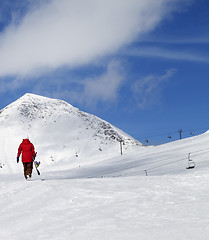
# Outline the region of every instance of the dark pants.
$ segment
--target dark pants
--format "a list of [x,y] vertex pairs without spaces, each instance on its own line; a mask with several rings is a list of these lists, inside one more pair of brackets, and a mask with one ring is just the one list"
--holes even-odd
[[32,176],[33,162],[23,162],[24,171],[24,175],[27,180],[28,176],[31,177]]

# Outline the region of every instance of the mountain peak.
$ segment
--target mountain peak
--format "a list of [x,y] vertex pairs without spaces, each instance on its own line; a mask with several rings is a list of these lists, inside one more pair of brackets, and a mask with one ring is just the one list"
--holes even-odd
[[20,102],[21,102],[21,101],[26,103],[27,102],[35,103],[36,102],[40,104],[47,103],[45,104],[50,103],[52,104],[53,102],[56,103],[58,102],[63,104],[68,105],[72,107],[73,106],[68,103],[62,100],[58,99],[51,98],[35,94],[31,93],[27,93],[25,94],[16,101]]
[[79,131],[82,129],[84,131],[88,130],[94,138],[98,137],[106,140],[115,141],[125,141],[129,140],[134,144],[138,144],[138,142],[130,136],[119,129],[115,127],[109,123],[93,115],[79,110],[68,103],[62,100],[49,98],[34,94],[30,93],[26,93],[21,97],[17,100],[9,105],[0,112],[0,120],[3,124],[9,122],[15,125],[20,125],[24,128],[30,129],[34,127],[34,125],[41,124],[50,125],[56,123],[61,123],[67,126],[70,132]]
[[14,141],[14,150],[23,136],[28,135],[32,141],[38,148],[39,156],[48,164],[56,158],[57,161],[64,160],[75,161],[75,157],[82,157],[84,162],[89,158],[93,158],[98,159],[98,156],[105,158],[107,153],[112,156],[120,151],[120,142],[123,142],[123,148],[128,149],[142,144],[121,130],[115,127],[109,123],[91,114],[81,111],[64,101],[57,99],[53,99],[41,96],[35,94],[27,93],[17,100],[0,111],[0,130],[2,134],[2,142],[6,138],[6,142]]
[[22,97],[22,98],[25,97],[33,97],[38,98],[36,97],[46,98],[43,96],[32,93],[25,93]]
[[1,110],[0,115],[0,120],[4,120],[4,116],[6,116],[6,119],[14,119],[14,115],[17,120],[21,120],[21,122],[25,122],[30,121],[37,119],[46,119],[50,117],[50,116],[57,115],[57,113],[64,114],[67,110],[67,112],[72,111],[73,108],[76,109],[71,105],[64,101],[58,99],[54,99],[34,94],[30,93],[26,93],[21,97],[14,102],[8,105],[8,106]]

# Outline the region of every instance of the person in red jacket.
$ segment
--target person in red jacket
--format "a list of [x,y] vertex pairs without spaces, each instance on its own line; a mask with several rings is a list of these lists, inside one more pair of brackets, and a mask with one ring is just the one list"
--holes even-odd
[[30,141],[28,137],[24,139],[23,139],[22,143],[19,146],[17,156],[17,163],[19,162],[19,158],[22,153],[22,161],[24,169],[24,175],[26,180],[30,179],[32,175],[33,165],[33,161],[35,157],[35,151],[34,146]]

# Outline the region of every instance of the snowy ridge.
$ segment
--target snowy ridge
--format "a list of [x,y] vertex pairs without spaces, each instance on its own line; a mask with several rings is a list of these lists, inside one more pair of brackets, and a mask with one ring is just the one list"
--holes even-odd
[[87,128],[91,128],[95,130],[95,134],[93,135],[108,140],[124,141],[127,143],[141,145],[140,143],[127,134],[113,126],[107,122],[91,114],[83,112],[69,104],[64,101],[56,99],[52,99],[32,94],[27,93],[22,97],[15,102],[7,106],[7,107],[0,111],[0,122],[5,123],[12,120],[14,121],[14,115],[16,118],[16,122],[18,118],[23,124],[27,124],[30,129],[32,122],[39,119],[46,123],[52,122],[56,122],[60,118],[70,118],[73,116],[79,117],[85,126]]

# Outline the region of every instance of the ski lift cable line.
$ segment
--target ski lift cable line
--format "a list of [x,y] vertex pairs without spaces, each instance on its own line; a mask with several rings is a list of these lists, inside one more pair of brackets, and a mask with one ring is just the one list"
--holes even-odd
[[[143,166],[152,164],[160,162],[174,158],[183,156],[183,155],[187,155],[185,154],[181,154],[181,155],[173,156],[170,158],[166,158],[155,161],[143,163],[144,164],[137,164],[133,166],[124,168],[121,170],[116,170],[104,173],[104,175],[107,175],[118,172],[119,171],[124,171],[134,168],[141,167]],[[184,158],[185,160],[185,157]]]
[[[121,171],[124,171],[129,170],[133,168],[141,167],[147,165],[153,164],[159,162],[165,161],[170,159],[180,157],[182,156],[183,157],[177,160],[165,163],[161,165],[150,168],[147,168],[146,171],[148,171],[162,167],[168,165],[178,162],[183,161],[185,161],[185,159],[188,159],[184,156],[189,154],[187,153],[179,155],[178,155],[170,157],[171,158],[166,158],[155,161],[150,162],[146,163],[133,166],[124,168],[121,170],[116,170],[109,172],[104,173],[103,175],[107,175]],[[209,148],[205,148],[207,149],[197,150],[199,151],[195,151],[193,152],[198,152],[208,149],[208,151],[206,152],[194,155],[193,156],[193,157],[201,155],[207,153],[209,150]],[[145,170],[140,170],[136,172],[141,173],[143,172],[143,174]],[[190,153],[192,153],[191,151]],[[121,175],[123,175],[122,173]]]
[[[142,139],[140,140],[152,138],[159,137],[169,136],[174,134],[178,134],[178,131],[169,131],[166,133],[159,134],[148,136],[140,137],[137,139]],[[194,129],[189,129],[183,130],[182,128],[182,132],[184,133],[191,132],[199,131],[201,131],[199,130],[204,131],[202,130],[207,131],[209,128],[198,128]]]
[[[165,159],[156,161],[152,162],[154,161],[147,163],[138,165],[130,167],[123,168],[122,170],[116,170],[109,172],[104,173],[103,175],[107,175],[118,172],[129,170],[133,168],[139,167],[152,164],[158,162],[164,161],[170,159],[168,158]],[[162,165],[154,167],[155,168],[151,168],[145,169],[148,171],[152,169],[161,167],[165,165],[171,164],[177,162],[185,160],[185,157],[181,157],[183,158],[170,162],[166,163]],[[146,170],[140,170],[137,172],[143,172]],[[182,156],[186,154],[180,154],[182,155],[178,155],[178,156]]]
[[143,170],[135,171],[131,173],[120,174],[120,176],[127,176],[125,175],[130,176],[135,176],[139,174],[143,174],[142,175],[146,174],[146,176],[148,172],[162,167],[167,165],[171,164],[185,160],[186,159],[182,159],[175,161],[165,164],[151,168]]
[[185,161],[185,158],[183,158],[178,160],[170,162],[169,162],[159,166],[153,167],[145,170],[150,171],[151,171],[151,170],[163,167],[167,165],[169,165],[177,162],[184,161]]
[[[148,171],[158,168],[171,164],[182,161],[184,160],[185,162],[185,158],[181,158],[181,159],[174,161],[166,163],[162,165],[147,169],[146,170]],[[207,152],[195,155],[196,156],[198,156],[206,153]]]
[[208,150],[209,150],[209,148],[204,148],[206,149],[202,149],[190,152],[191,154],[194,153],[203,151]]
[[[184,161],[185,161],[185,158],[180,158],[182,159],[179,159],[175,161],[170,162],[157,166],[143,170],[136,171],[136,172],[130,173],[127,175],[132,175],[131,176],[141,173],[143,173],[144,175],[145,171],[147,172],[163,167],[177,162]],[[120,176],[125,176],[126,174],[120,174]],[[105,175],[112,174],[110,173],[105,173],[107,174],[103,174]],[[126,170],[128,169],[123,169],[123,171]]]
[[[136,171],[132,173],[127,174],[130,176],[130,175],[133,176],[137,174],[142,173],[144,174],[146,170],[146,172],[148,172],[152,170],[160,168],[164,166],[178,162],[183,161],[186,159],[184,158],[181,159],[167,163],[162,165],[158,166],[143,170]],[[125,174],[123,175],[122,173],[121,176],[127,175]]]
[[[165,163],[161,165],[160,165],[150,168],[145,169],[143,172],[146,170],[147,172],[152,170],[155,169],[160,168],[164,166],[172,164],[177,162],[184,161],[185,161],[185,158],[183,158],[170,162]],[[141,172],[143,171],[138,171]]]
[[208,153],[208,151],[198,154],[194,155],[192,155],[192,158],[198,156]]
[[[201,149],[196,151],[191,151],[190,153],[192,154],[197,152],[206,151],[204,150],[209,150],[209,148],[203,148],[205,149]],[[185,154],[188,154],[188,152],[186,152],[183,154],[177,155],[171,156],[173,157],[166,158],[166,160],[169,159],[184,155]],[[147,155],[147,153],[143,153],[139,156],[141,156],[140,160],[141,158],[143,160],[145,155],[146,157]],[[159,160],[156,161],[163,161],[163,159]],[[133,163],[137,161],[132,161],[134,162],[130,162]]]
[[[180,158],[182,159],[179,159],[175,161],[169,162],[155,167],[149,168],[145,170],[144,171],[140,170],[141,171],[136,171],[130,174],[129,172],[129,175],[133,176],[137,174],[142,173],[144,174],[145,171],[147,172],[150,171],[163,167],[167,165],[169,165],[177,162],[184,161],[185,161],[185,158]],[[199,155],[201,155],[207,153],[205,152],[200,154]],[[194,155],[197,156],[198,156],[198,155]]]
[[[134,167],[139,167],[152,164],[155,163],[164,161],[169,160],[175,158],[177,158],[183,156],[188,155],[188,153],[183,153],[185,154],[176,155],[171,157],[167,157],[162,159],[150,162],[147,162],[142,164],[138,164],[134,166],[132,166],[128,168],[125,169],[127,169],[136,168]],[[209,148],[205,148],[207,149],[197,150],[199,151],[190,152],[190,154],[193,153],[203,151],[208,150],[207,152],[209,151]],[[207,153],[205,152],[204,153],[193,155],[191,156],[194,157],[199,156],[199,155]]]
[[[182,161],[184,160],[185,162],[185,158],[181,158],[181,159],[174,161],[163,164],[155,167],[146,169],[146,171],[150,171],[155,169],[160,168],[167,165]],[[197,156],[207,153],[205,152],[203,153],[197,154],[192,157]],[[143,171],[139,170],[141,171],[134,172],[136,173],[139,172],[137,173],[145,172]]]
[[205,131],[209,130],[209,128],[198,128],[194,129],[186,129],[184,130],[183,128],[183,132],[188,132],[195,131],[199,131],[202,130],[200,131],[205,130],[203,131],[207,130]]

